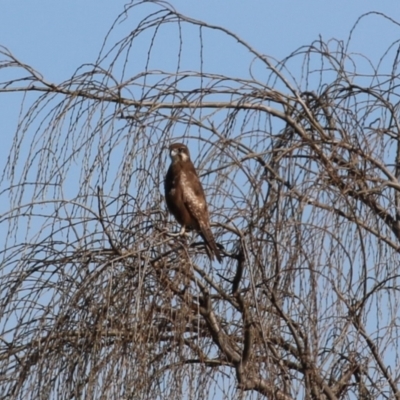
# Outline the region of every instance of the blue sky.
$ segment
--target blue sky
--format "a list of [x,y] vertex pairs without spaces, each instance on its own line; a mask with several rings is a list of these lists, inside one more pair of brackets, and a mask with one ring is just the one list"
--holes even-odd
[[[331,38],[347,41],[351,28],[361,14],[372,11],[381,12],[395,19],[400,19],[400,10],[397,0],[374,1],[368,0],[357,1],[339,0],[334,1],[312,0],[303,1],[297,0],[270,1],[266,0],[204,0],[200,1],[174,0],[172,4],[177,10],[192,17],[225,27],[236,33],[263,53],[278,59],[285,57],[300,46],[309,44],[321,35],[325,41]],[[59,82],[69,78],[78,66],[86,62],[94,62],[107,31],[118,14],[123,11],[125,0],[102,1],[96,0],[74,0],[64,1],[44,0],[38,1],[2,1],[0,17],[0,44],[7,47],[14,55],[40,72],[50,81]],[[360,23],[353,37],[351,48],[353,52],[362,53],[377,61],[389,44],[400,37],[400,28],[380,17],[370,16]],[[0,122],[2,129],[2,136],[9,145],[19,111],[20,96],[10,95],[0,95]],[[207,49],[217,57],[223,49],[216,44]],[[3,145],[0,151],[2,161],[9,148]],[[234,65],[229,67],[240,69],[241,65]]]
[[[238,34],[262,52],[279,59],[285,56],[300,46],[309,44],[321,35],[324,40],[335,37],[340,40],[347,40],[351,28],[361,14],[373,11],[381,12],[395,19],[400,17],[400,11],[397,0],[386,0],[382,2],[365,0],[357,1],[338,0],[333,2],[318,0],[301,1],[297,0],[267,1],[219,0],[194,1],[176,0],[170,3],[179,11],[194,18],[201,19],[209,23],[223,26]],[[101,1],[87,0],[71,0],[67,2],[56,2],[52,0],[43,0],[39,2],[13,1],[3,1],[0,16],[0,43],[10,49],[15,55],[45,74],[50,79],[65,79],[83,62],[94,61],[106,33],[116,16],[122,11],[126,0]],[[392,39],[395,31],[400,38],[400,27],[395,27],[375,17],[370,17],[360,24],[355,36],[354,51],[380,55],[387,41]]]

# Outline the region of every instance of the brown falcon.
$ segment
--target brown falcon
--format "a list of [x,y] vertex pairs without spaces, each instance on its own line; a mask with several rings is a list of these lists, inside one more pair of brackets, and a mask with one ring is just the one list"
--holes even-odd
[[207,253],[211,261],[216,257],[219,262],[221,262],[221,256],[211,231],[208,210],[204,192],[198,176],[193,164],[190,159],[189,149],[183,144],[175,143],[169,146],[170,157],[172,161],[167,173],[165,181],[165,193],[166,201],[169,211],[173,214],[177,221],[182,227],[180,234],[185,233],[185,229],[197,231],[205,241]]

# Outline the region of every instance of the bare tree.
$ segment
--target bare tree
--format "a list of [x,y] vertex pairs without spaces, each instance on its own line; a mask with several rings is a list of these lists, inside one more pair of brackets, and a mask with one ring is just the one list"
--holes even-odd
[[[83,398],[88,399],[227,398],[310,399],[400,399],[399,369],[400,131],[398,112],[398,43],[386,50],[379,64],[359,73],[360,56],[350,54],[346,43],[317,41],[278,62],[260,53],[229,30],[182,16],[164,1],[133,1],[115,21],[94,64],[82,66],[64,83],[52,83],[5,48],[1,49],[0,93],[22,92],[21,115],[2,180],[1,202],[10,206],[0,219],[7,232],[1,253],[0,392],[6,399]],[[210,265],[201,240],[195,236],[187,240],[169,235],[178,228],[166,211],[162,191],[167,159],[166,145],[179,140],[189,144],[207,194],[215,237],[223,248],[223,263]],[[209,39],[235,47],[235,55],[248,57],[250,68],[241,75],[230,76],[228,63],[215,67],[207,57]],[[176,41],[169,44],[169,58],[162,53],[166,29],[175,32]],[[189,57],[197,47],[198,59]],[[375,14],[361,18],[387,18]],[[145,42],[147,54],[140,54]],[[383,67],[390,61],[390,72]]]

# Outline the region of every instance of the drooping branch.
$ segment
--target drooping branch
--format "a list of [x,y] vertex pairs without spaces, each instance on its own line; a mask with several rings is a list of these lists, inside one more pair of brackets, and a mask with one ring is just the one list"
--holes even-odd
[[[388,396],[399,399],[399,370],[395,356],[399,340],[395,322],[399,312],[398,273],[399,230],[398,223],[399,170],[398,165],[400,123],[397,116],[396,67],[390,73],[372,66],[371,74],[357,70],[357,60],[342,43],[317,41],[277,63],[228,30],[186,17],[164,3],[153,1],[133,1],[115,22],[94,64],[82,66],[64,83],[52,83],[5,48],[1,48],[1,70],[12,74],[0,75],[0,93],[30,93],[22,107],[14,142],[2,175],[2,203],[9,206],[0,219],[7,232],[2,254],[0,286],[0,363],[2,392],[11,399],[58,395],[60,390],[68,397],[97,397],[178,398],[189,392],[229,398],[258,395],[273,399],[338,399]],[[178,139],[189,145],[205,188],[215,237],[225,248],[222,266],[210,265],[199,237],[181,239],[169,235],[176,228],[166,212],[162,192],[166,161],[165,146]],[[205,31],[215,40],[233,45],[232,63],[239,59],[251,67],[237,77],[207,72],[204,48],[210,46]],[[188,29],[200,38],[198,46],[181,29],[171,45],[177,44],[176,60],[152,59],[162,30],[173,26]],[[152,5],[158,9],[137,22],[133,9]],[[124,23],[129,21],[129,32],[114,43],[108,42]],[[266,74],[257,79],[252,71],[258,64]],[[191,53],[186,53],[185,40],[191,40]]]

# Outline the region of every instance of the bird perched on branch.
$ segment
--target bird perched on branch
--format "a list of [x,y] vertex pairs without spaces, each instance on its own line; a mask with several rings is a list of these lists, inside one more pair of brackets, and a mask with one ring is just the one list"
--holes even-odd
[[167,173],[165,181],[165,192],[166,202],[169,210],[174,216],[177,221],[182,227],[180,234],[183,235],[186,229],[197,231],[205,241],[207,254],[211,261],[216,257],[220,263],[222,259],[211,230],[207,205],[204,192],[198,176],[193,164],[190,159],[189,149],[183,144],[175,143],[169,146],[170,157],[172,161]]

